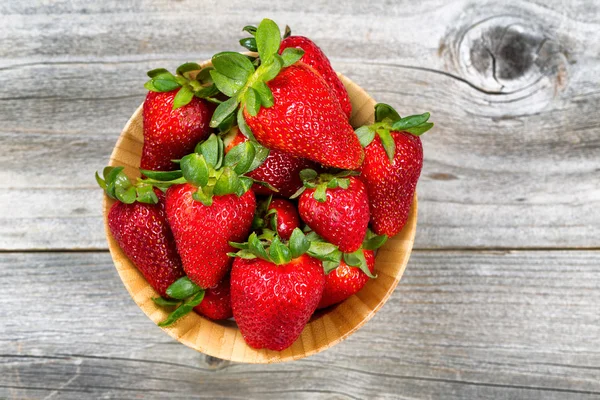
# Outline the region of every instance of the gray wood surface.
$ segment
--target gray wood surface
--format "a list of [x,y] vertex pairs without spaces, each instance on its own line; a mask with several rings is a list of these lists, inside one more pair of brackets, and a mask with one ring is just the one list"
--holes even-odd
[[[0,3],[0,353],[0,399],[174,398],[347,399],[600,399],[600,112],[600,2],[592,0],[564,1],[390,1],[306,2],[123,0],[5,0]],[[220,50],[237,50],[242,26],[268,16],[315,40],[330,57],[335,68],[358,83],[377,100],[395,105],[403,115],[430,110],[437,128],[423,136],[425,164],[419,187],[420,212],[415,252],[399,287],[386,305],[366,326],[341,344],[308,359],[281,365],[241,365],[207,357],[175,342],[142,314],[122,286],[106,250],[101,214],[101,195],[92,174],[104,166],[122,128],[144,97],[145,71],[162,66],[174,69],[180,62],[207,59]]]
[[[90,398],[224,398],[389,399],[444,398],[510,399],[519,398],[570,399],[600,398],[600,282],[599,251],[515,251],[511,252],[457,251],[418,251],[413,254],[404,278],[388,303],[367,325],[342,343],[322,353],[297,362],[277,365],[242,365],[206,357],[170,339],[141,312],[123,288],[107,253],[10,253],[0,261],[0,278],[5,288],[0,292],[0,339],[0,398]],[[22,281],[30,282],[25,290],[21,285]]]

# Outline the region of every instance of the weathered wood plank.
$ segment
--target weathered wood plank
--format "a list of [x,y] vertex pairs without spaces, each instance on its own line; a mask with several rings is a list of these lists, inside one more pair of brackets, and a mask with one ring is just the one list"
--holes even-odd
[[79,398],[85,397],[134,398],[253,398],[382,399],[445,398],[512,399],[516,398],[575,399],[600,397],[600,272],[600,251],[531,251],[527,252],[419,251],[414,254],[397,291],[374,319],[348,340],[320,354],[300,361],[276,366],[234,364],[210,358],[178,344],[152,324],[135,305],[119,282],[108,253],[5,253],[0,259],[0,303],[0,398]]
[[[190,2],[140,1],[89,4],[81,1],[68,3],[4,2],[0,7],[4,25],[0,33],[0,135],[4,149],[0,157],[0,249],[84,248],[105,249],[99,207],[89,207],[92,199],[100,199],[93,187],[92,173],[103,165],[121,128],[143,97],[143,71],[162,65],[172,67],[185,60],[202,59],[219,50],[235,47],[239,32],[232,27],[259,20],[265,13],[315,39],[333,59],[335,67],[356,81],[379,100],[396,105],[405,114],[431,109],[438,127],[424,138],[426,161],[420,187],[421,213],[416,246],[420,248],[477,247],[597,247],[600,227],[598,174],[600,170],[600,116],[596,111],[600,103],[600,39],[600,23],[588,4],[563,2],[498,4],[425,2],[407,7],[405,2],[347,5],[318,2],[297,13],[297,4],[283,3],[268,6],[239,2],[203,6],[203,24],[196,23],[200,14],[187,12]],[[40,196],[26,196],[15,188],[32,187]],[[76,187],[81,196],[73,196],[67,188]],[[13,213],[16,203],[27,211]],[[84,241],[77,240],[81,232],[89,232]],[[71,212],[85,208],[85,216]],[[423,26],[424,20],[437,22]]]

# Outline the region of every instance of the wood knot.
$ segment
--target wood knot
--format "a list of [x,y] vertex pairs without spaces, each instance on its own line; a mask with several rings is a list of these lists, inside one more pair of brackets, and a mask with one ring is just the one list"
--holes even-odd
[[502,15],[488,18],[470,25],[463,29],[459,39],[457,52],[460,72],[468,82],[483,91],[492,94],[509,94],[534,86],[544,78],[550,78],[562,89],[566,82],[566,62],[559,45],[544,28],[522,17]]
[[219,370],[223,369],[227,367],[231,364],[230,361],[225,360],[211,356],[207,355],[205,357],[205,362],[208,368],[214,370]]

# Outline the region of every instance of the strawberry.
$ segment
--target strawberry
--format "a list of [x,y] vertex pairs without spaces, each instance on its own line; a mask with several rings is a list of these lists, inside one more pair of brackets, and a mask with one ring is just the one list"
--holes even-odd
[[239,258],[235,258],[231,272],[231,299],[234,318],[247,344],[254,348],[266,348],[271,350],[280,351],[292,345],[299,336],[315,310],[321,298],[325,282],[325,277],[321,261],[304,253],[309,245],[301,230],[297,228],[291,236],[289,246],[282,244],[278,237],[274,238],[267,250],[254,232],[250,237],[248,243],[234,243],[242,250],[236,254]]
[[203,288],[209,288],[217,285],[227,272],[230,265],[230,259],[227,255],[233,248],[227,242],[243,240],[249,232],[256,204],[253,191],[246,191],[240,198],[235,194],[214,196],[210,206],[205,205],[193,199],[193,194],[199,189],[195,186],[188,183],[171,186],[166,193],[166,213],[173,232],[186,275],[195,283]]
[[[255,195],[249,189],[254,181],[241,175],[248,172],[256,162],[256,152],[253,144],[248,142],[238,145],[225,156],[223,152],[224,146],[222,140],[213,134],[196,148],[197,152],[184,156],[180,163],[182,170],[162,173],[150,172],[149,178],[143,181],[164,188],[168,187],[166,194],[166,212],[183,265],[183,269],[192,281],[202,288],[209,288],[218,284],[228,271],[231,261],[227,255],[232,249],[227,242],[245,239],[250,230],[256,205]],[[167,177],[168,181],[161,181],[161,177]]]
[[158,190],[152,191],[152,187],[146,187],[145,195],[140,196],[139,191],[137,199],[133,188],[133,196],[127,197],[127,189],[133,187],[123,172],[123,167],[113,168],[108,166],[104,171],[104,180],[97,175],[98,183],[106,190],[108,195],[118,201],[113,204],[108,215],[108,225],[111,233],[125,254],[143,275],[147,281],[161,296],[165,296],[167,288],[184,274],[171,229],[168,224],[165,209],[165,198],[162,192]]
[[218,93],[213,86],[203,87],[199,81],[190,79],[189,73],[193,70],[200,70],[200,65],[193,63],[187,63],[178,68],[178,77],[163,69],[153,70],[148,73],[151,79],[145,86],[149,91],[143,104],[143,129],[144,141],[141,160],[141,169],[146,170],[173,170],[176,166],[172,161],[192,152],[197,143],[205,139],[211,133],[210,120],[216,106],[201,97],[209,97]]
[[231,318],[233,315],[231,306],[230,289],[230,279],[228,274],[222,281],[214,287],[206,289],[202,302],[194,308],[195,311],[213,320],[222,320]]
[[[285,197],[290,197],[302,186],[302,182],[299,176],[301,170],[309,168],[316,168],[315,163],[304,158],[300,158],[284,152],[276,150],[270,150],[268,156],[261,165],[246,175],[257,181],[264,182],[277,189],[277,193],[263,185],[256,183],[252,186],[252,190],[257,194],[262,195],[276,194]],[[248,140],[237,128],[233,128],[225,139],[226,143],[229,137],[231,141],[224,151],[228,152],[235,145],[242,143]]]
[[[317,308],[324,308],[337,303],[341,302],[361,290],[369,279],[369,276],[359,268],[350,266],[342,260],[339,266],[326,275],[326,282],[322,297],[320,302]],[[374,273],[375,257],[373,250],[364,250],[364,256],[368,268],[371,273]]]
[[268,206],[267,210],[273,212],[275,226],[277,234],[284,240],[289,240],[293,230],[299,227],[299,216],[294,203],[284,199],[277,198],[272,200]]
[[330,174],[322,174],[318,176],[314,170],[303,170],[302,174],[305,184],[299,199],[298,209],[301,218],[308,226],[327,241],[339,247],[340,252],[351,253],[359,249],[366,234],[369,221],[369,201],[364,184],[357,178],[346,173],[339,174],[337,177]]
[[375,121],[374,125],[358,128],[357,132],[365,149],[365,160],[360,169],[360,178],[365,184],[368,193],[372,227],[375,233],[393,236],[400,232],[406,223],[423,163],[423,153],[421,141],[419,136],[434,125],[428,121],[429,113],[401,118],[395,110],[388,105],[380,103],[375,106]]
[[346,117],[350,118],[352,110],[351,102],[347,91],[343,84],[336,73],[333,69],[329,60],[323,52],[314,42],[307,38],[302,36],[289,36],[282,41],[279,50],[280,55],[287,48],[298,48],[303,50],[304,54],[300,61],[311,66],[324,78],[328,85],[334,92]]
[[218,106],[211,121],[211,126],[217,127],[237,112],[237,122],[241,130],[246,136],[254,138],[269,149],[282,151],[326,165],[343,169],[357,169],[362,163],[364,155],[358,139],[340,106],[335,94],[324,79],[310,66],[298,61],[304,53],[301,49],[288,48],[278,55],[281,40],[279,28],[273,21],[264,19],[256,30],[256,42],[261,64],[257,69],[250,59],[238,53],[224,52],[213,56],[212,61],[215,68],[210,74],[218,89],[231,98]]

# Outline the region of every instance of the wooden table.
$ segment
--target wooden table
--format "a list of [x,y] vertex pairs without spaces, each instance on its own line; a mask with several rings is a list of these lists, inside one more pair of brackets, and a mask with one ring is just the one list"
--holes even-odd
[[[360,399],[434,398],[445,399],[573,399],[600,398],[600,5],[599,1],[437,1],[264,2],[244,1],[201,2],[157,0],[59,1],[3,0],[0,11],[0,398],[62,399],[113,398]],[[92,174],[103,167],[124,124],[144,97],[144,72],[162,65],[171,69],[187,60],[205,60],[221,49],[237,50],[242,26],[267,16],[313,38],[330,57],[335,68],[357,82],[378,100],[395,105],[403,115],[429,110],[438,126],[424,137],[425,165],[419,186],[420,211],[416,245],[407,270],[395,294],[373,320],[346,341],[316,356],[283,365],[240,365],[205,356],[172,340],[148,319],[125,292],[107,252],[101,217],[101,194]]]

